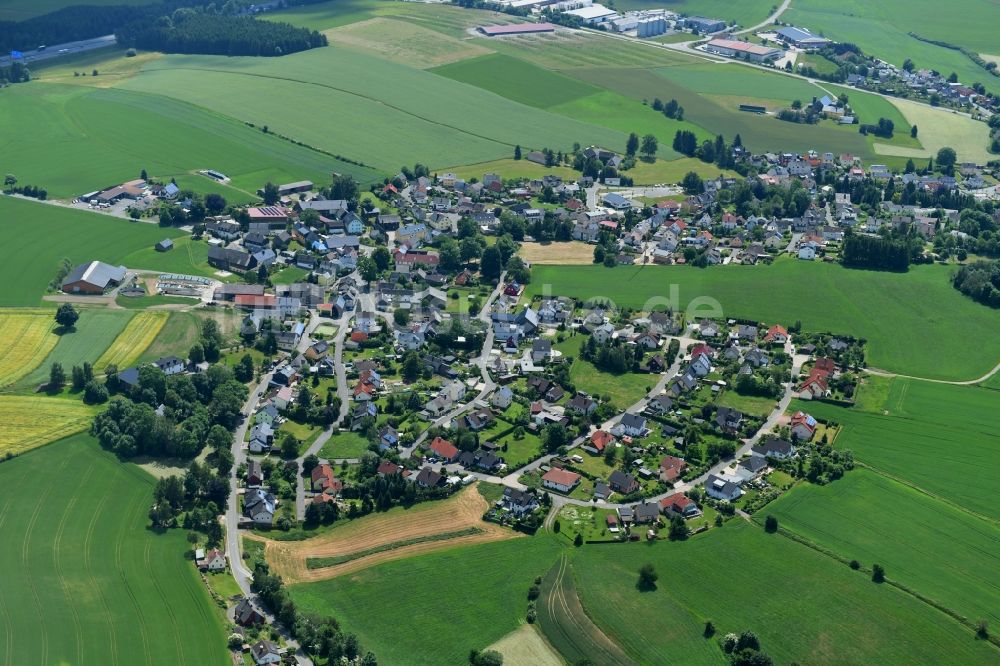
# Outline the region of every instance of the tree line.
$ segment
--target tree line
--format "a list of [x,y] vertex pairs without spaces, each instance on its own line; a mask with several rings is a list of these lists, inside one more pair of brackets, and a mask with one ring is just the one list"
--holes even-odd
[[896,271],[907,271],[910,261],[910,250],[909,243],[901,239],[893,239],[867,235],[853,234],[845,238],[842,263],[846,266],[860,268],[869,268]]
[[962,266],[953,278],[953,285],[964,294],[984,304],[995,308],[1000,307],[1000,261],[979,261],[968,265]]

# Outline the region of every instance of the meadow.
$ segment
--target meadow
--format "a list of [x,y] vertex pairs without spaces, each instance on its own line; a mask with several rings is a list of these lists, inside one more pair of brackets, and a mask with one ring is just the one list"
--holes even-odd
[[[96,259],[120,266],[125,257],[139,249],[150,248],[165,237],[176,239],[184,235],[182,231],[149,224],[137,224],[106,215],[0,196],[0,224],[5,244],[5,260],[0,267],[0,272],[5,288],[0,293],[0,307],[36,306],[49,285],[63,258],[68,258],[74,265]],[[169,253],[156,253],[160,262],[170,262]],[[161,267],[158,263],[142,267],[155,270]]]
[[346,631],[357,633],[361,643],[386,663],[411,663],[417,654],[424,663],[451,664],[465,663],[470,649],[482,649],[500,639],[523,623],[528,604],[527,592],[535,577],[544,575],[556,560],[560,547],[553,538],[535,537],[447,549],[424,555],[390,562],[346,576],[320,582],[289,586],[289,592],[300,609],[306,612],[325,613],[336,617]]
[[[949,268],[933,265],[912,267],[906,274],[853,270],[834,264],[809,264],[781,258],[770,266],[727,266],[701,270],[688,267],[671,267],[535,266],[527,295],[547,293],[585,299],[599,297],[613,300],[619,307],[646,308],[653,297],[665,302],[672,287],[677,286],[681,310],[693,303],[699,306],[690,314],[709,313],[704,297],[719,302],[726,317],[744,317],[789,325],[801,320],[804,329],[854,335],[868,339],[868,365],[889,371],[941,379],[968,379],[978,377],[1000,360],[1000,340],[992,334],[1000,315],[962,296],[948,282]],[[979,341],[975,346],[962,346],[962,354],[941,352],[970,338]]]
[[394,18],[377,17],[336,28],[325,32],[331,44],[337,47],[344,47],[362,51],[413,67],[424,69],[483,55],[492,52],[488,48],[467,40],[460,40],[425,27]]
[[836,482],[825,486],[799,485],[768,506],[765,511],[777,517],[780,525],[848,559],[858,559],[866,568],[877,562],[885,567],[889,578],[917,591],[974,621],[985,617],[992,625],[1000,620],[1000,586],[992,574],[1000,568],[1000,526],[971,515],[869,470],[859,468]]
[[93,308],[78,308],[79,318],[73,331],[61,334],[55,346],[42,362],[18,381],[14,387],[22,389],[33,388],[40,384],[47,382],[52,364],[58,362],[62,364],[68,379],[72,365],[81,365],[85,362],[96,363],[125,329],[135,313],[131,311]]
[[[0,21],[21,21],[79,3],[74,0],[5,0],[0,6]],[[118,5],[123,4],[121,0],[87,0],[87,4],[96,6],[101,5]],[[130,0],[130,4],[147,4],[156,0]]]
[[11,86],[2,91],[3,102],[0,106],[0,132],[6,139],[0,161],[0,170],[15,174],[21,183],[42,186],[55,198],[68,198],[138,177],[143,168],[152,176],[163,180],[208,168],[222,171],[232,178],[231,186],[252,194],[267,181],[288,182],[305,178],[324,183],[332,171],[351,174],[363,184],[376,180],[375,171],[344,163],[324,154],[298,146],[225,117],[160,94],[145,94],[113,88],[103,89],[54,83],[45,85]]
[[113,342],[98,359],[94,365],[95,371],[99,373],[104,371],[108,366],[112,364],[121,369],[131,367],[142,355],[146,349],[158,335],[168,319],[168,313],[164,311],[141,311],[134,316]]
[[[917,125],[920,140],[924,150],[918,156],[925,157],[936,156],[938,150],[944,146],[953,147],[960,159],[985,163],[996,157],[987,151],[988,131],[981,122],[934,108],[916,101],[897,99],[892,102],[906,118],[909,125]],[[875,142],[875,151],[887,154],[913,154],[898,148],[896,142],[888,147]]]
[[0,422],[4,423],[4,427],[0,430],[0,455],[18,454],[79,432],[88,429],[98,409],[84,404],[75,398],[67,398],[36,396],[0,395]]
[[892,382],[884,409],[888,414],[863,412],[821,403],[797,403],[797,408],[806,409],[816,417],[840,423],[843,427],[835,445],[853,450],[856,458],[881,472],[902,480],[941,500],[1000,521],[1000,509],[995,501],[998,486],[994,470],[1000,455],[995,436],[1000,426],[1000,395],[991,390],[973,386],[956,386],[896,378]]
[[[404,163],[436,161],[431,166],[472,163],[509,156],[517,143],[525,147],[567,150],[576,142],[622,148],[626,137],[619,132],[553,115],[463,83],[355,51],[325,47],[279,59],[225,58],[202,56],[168,56],[149,64],[139,75],[120,84],[127,89],[172,96],[306,142],[392,172]],[[315,114],[316,107],[323,107],[327,114]],[[328,116],[337,118],[338,123],[327,123]]]
[[208,244],[203,240],[195,240],[188,235],[174,239],[174,248],[167,252],[157,252],[153,246],[143,247],[132,252],[122,258],[122,263],[128,267],[140,270],[156,270],[171,273],[217,277],[213,274],[218,270],[208,265]]
[[[763,649],[778,663],[899,663],[903,661],[944,664],[984,663],[997,660],[997,647],[974,639],[970,630],[935,609],[892,587],[872,583],[866,575],[782,536],[766,534],[761,528],[735,520],[723,527],[680,543],[663,542],[625,547],[583,547],[571,556],[576,585],[585,609],[599,627],[641,663],[718,663],[721,656],[714,640],[702,637],[704,621],[711,619],[719,635],[750,629],[758,634]],[[643,564],[652,563],[659,575],[656,591],[642,592],[636,589],[637,571]]]
[[55,326],[54,313],[48,310],[22,310],[4,312],[0,319],[0,345],[3,349],[0,359],[0,388],[13,383],[38,366],[52,350],[60,338],[53,331]]
[[184,556],[191,550],[181,529],[158,535],[148,529],[147,513],[152,497],[152,478],[134,466],[120,463],[89,437],[79,435],[0,464],[0,484],[5,489],[0,504],[0,524],[9,547],[0,549],[0,598],[18,602],[0,604],[0,664],[149,664],[176,663],[216,665],[231,663],[226,649],[224,627],[191,561]]

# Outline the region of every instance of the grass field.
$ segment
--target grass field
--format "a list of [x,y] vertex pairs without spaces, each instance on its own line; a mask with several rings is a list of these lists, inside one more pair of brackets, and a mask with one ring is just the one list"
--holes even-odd
[[[810,264],[782,259],[769,266],[739,267],[699,270],[688,267],[670,267],[536,266],[528,288],[529,296],[548,288],[551,294],[584,298],[605,297],[624,307],[649,309],[654,297],[665,303],[672,285],[679,287],[679,307],[683,309],[702,296],[719,301],[726,316],[747,317],[769,322],[793,323],[800,319],[805,329],[857,335],[868,339],[869,365],[895,372],[941,379],[969,379],[980,375],[1000,361],[1000,341],[991,332],[1000,320],[999,314],[964,297],[949,284],[947,266],[913,266],[907,274],[851,270],[832,264]],[[963,347],[963,354],[941,354],[938,350],[970,338],[978,341],[977,345]]]
[[987,151],[988,139],[988,130],[983,123],[961,116],[953,114],[911,100],[893,100],[892,104],[900,109],[910,125],[917,125],[920,140],[924,148],[923,152],[915,155],[895,146],[881,147],[876,143],[876,150],[890,155],[897,154],[926,157],[935,156],[940,148],[947,146],[955,149],[960,159],[967,161],[986,162],[996,157]]
[[327,459],[342,459],[359,458],[367,451],[370,443],[366,438],[355,432],[343,432],[332,435],[324,445],[320,452],[320,456]]
[[312,582],[346,576],[354,577],[358,572],[386,562],[407,558],[456,546],[499,541],[522,535],[481,519],[488,507],[486,500],[473,488],[468,488],[444,501],[419,504],[408,509],[400,507],[341,524],[313,538],[302,541],[266,541],[265,553],[268,561],[289,583]]
[[[633,657],[645,663],[719,663],[720,655],[715,641],[702,638],[704,621],[711,618],[719,635],[751,629],[759,636],[763,648],[779,663],[898,663],[909,660],[921,663],[954,664],[985,663],[997,660],[996,647],[974,639],[970,630],[935,609],[894,588],[873,584],[866,575],[779,535],[767,535],[761,528],[736,521],[685,542],[623,547],[584,547],[571,557],[578,591],[588,615]],[[656,592],[641,592],[636,589],[637,570],[645,563],[652,563],[659,575]],[[767,571],[780,568],[780,585]]]
[[40,365],[59,341],[59,337],[52,331],[55,325],[53,312],[45,310],[37,311],[31,310],[13,311],[4,312],[0,317],[0,345],[4,349],[0,356],[0,388],[10,385]]
[[739,410],[743,412],[760,416],[765,416],[771,412],[775,407],[777,403],[774,399],[756,396],[747,396],[741,395],[734,390],[726,390],[717,401],[717,405],[730,407]]
[[384,564],[354,574],[318,583],[294,585],[288,589],[299,608],[307,612],[329,613],[337,617],[344,629],[358,634],[361,644],[373,650],[384,663],[413,663],[415,654],[421,663],[448,664],[465,663],[470,649],[482,649],[503,637],[522,624],[527,608],[527,592],[535,576],[544,575],[555,561],[559,547],[553,539],[535,537],[453,548]]
[[953,386],[910,380],[894,379],[890,388],[884,414],[864,412],[819,403],[799,404],[815,416],[843,424],[836,446],[851,449],[857,459],[880,471],[904,480],[937,497],[999,521],[1000,509],[994,501],[997,487],[993,470],[1000,456],[996,443],[996,433],[1000,427],[1000,396],[994,391],[973,386]]
[[85,362],[95,363],[110,346],[126,327],[134,315],[132,311],[88,308],[79,308],[80,316],[74,331],[62,334],[55,346],[39,365],[15,384],[16,388],[32,388],[48,381],[51,365],[56,362],[61,362],[68,378],[72,365],[81,365]]
[[564,663],[561,657],[543,637],[537,627],[529,624],[525,624],[491,645],[487,648],[500,652],[504,658],[504,663],[508,666],[560,666]]
[[518,253],[526,260],[534,264],[542,265],[546,264],[563,265],[593,265],[594,246],[578,241],[565,242],[541,243],[534,242],[522,244]]
[[1000,565],[1000,527],[935,500],[924,494],[865,469],[852,471],[843,479],[825,486],[800,485],[768,506],[765,512],[775,515],[781,525],[849,559],[857,559],[869,568],[873,562],[884,566],[890,579],[912,588],[974,621],[985,617],[992,625],[1000,620],[1000,586],[992,574]]
[[[4,0],[0,5],[0,21],[20,21],[76,4],[75,0]],[[108,5],[117,5],[124,4],[119,0],[88,0],[88,4],[93,6]],[[149,4],[155,0],[131,0],[130,4]]]
[[575,179],[579,177],[579,173],[568,167],[553,167],[549,168],[539,164],[525,160],[515,160],[510,158],[445,168],[438,170],[442,173],[451,172],[464,179],[476,178],[481,180],[485,173],[496,173],[505,179],[529,179],[540,178],[547,174],[556,175],[566,179]]
[[[172,96],[273,130],[324,149],[395,172],[400,164],[434,160],[432,166],[473,163],[511,155],[514,145],[567,150],[574,142],[599,144],[619,148],[625,144],[624,134],[586,123],[574,122],[506,99],[476,87],[348,49],[326,48],[290,55],[280,59],[226,58],[203,56],[168,56],[149,64],[140,75],[120,84],[129,89]],[[332,125],[312,111],[319,105],[339,119]],[[298,105],[287,105],[284,100],[292,98],[309,101]],[[381,131],[386,126],[397,128],[392,134]],[[407,136],[405,143],[398,140],[397,133]]]
[[637,9],[658,8],[665,8],[682,14],[707,16],[728,21],[735,21],[743,27],[750,27],[765,20],[771,13],[774,3],[770,0],[749,0],[737,3],[730,2],[726,0],[671,0],[667,2],[660,2],[653,0],[623,0],[615,5],[620,11]]
[[161,311],[142,311],[135,315],[128,323],[124,329],[98,359],[94,366],[95,371],[99,373],[104,371],[108,365],[113,364],[122,369],[131,368],[158,335],[168,319],[168,313]]
[[151,361],[163,356],[174,355],[186,358],[190,349],[197,340],[200,334],[203,317],[193,312],[186,312],[170,311],[165,323],[157,335],[144,351],[139,361]]
[[76,399],[66,398],[7,395],[0,395],[0,421],[5,425],[0,431],[0,455],[18,454],[89,428],[92,418],[99,409],[84,404]]
[[[305,178],[325,183],[331,171],[353,174],[362,184],[375,180],[376,172],[341,162],[329,156],[292,144],[206,110],[162,95],[165,91],[153,89],[151,95],[114,88],[102,89],[53,83],[49,85],[12,86],[3,91],[3,103],[0,107],[0,133],[6,138],[0,164],[3,171],[16,174],[20,182],[45,187],[53,198],[68,198],[137,177],[143,168],[152,176],[168,180],[170,176],[190,174],[200,169],[215,168],[232,178],[231,186],[252,194],[268,180],[282,183]],[[52,155],[52,146],[58,146],[58,159],[42,159]]]
[[214,277],[215,268],[210,267],[207,261],[208,251],[208,244],[204,241],[193,240],[189,235],[174,240],[174,248],[167,252],[159,252],[152,246],[142,248],[130,253],[122,258],[122,263],[130,268],[145,270],[154,270],[172,273],[208,276]]
[[643,373],[632,373],[614,374],[602,371],[590,362],[580,359],[579,351],[587,336],[577,335],[566,338],[562,343],[555,343],[554,348],[562,352],[564,356],[573,357],[573,361],[570,367],[570,378],[576,388],[589,394],[608,397],[613,405],[625,410],[645,395],[651,387],[657,383],[659,376]]
[[127,309],[145,309],[153,307],[166,306],[174,306],[178,305],[189,306],[200,304],[200,299],[190,297],[155,294],[139,297],[129,297],[119,295],[115,300],[116,304]]
[[181,529],[158,535],[148,529],[147,511],[152,500],[152,478],[134,466],[119,463],[113,456],[100,450],[93,438],[77,436],[0,464],[0,484],[5,490],[0,501],[0,522],[8,547],[0,549],[0,598],[18,601],[0,606],[0,664],[146,664],[179,663],[221,666],[229,662],[221,619],[186,555],[190,548]]
[[396,62],[421,69],[434,67],[491,53],[489,49],[474,42],[460,40],[422,26],[396,19],[378,17],[325,31],[331,45],[355,49]]

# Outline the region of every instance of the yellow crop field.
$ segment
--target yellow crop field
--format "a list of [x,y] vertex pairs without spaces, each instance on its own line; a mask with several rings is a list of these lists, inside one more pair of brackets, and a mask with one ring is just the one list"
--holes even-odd
[[118,368],[123,369],[133,365],[156,337],[166,322],[169,313],[161,311],[144,311],[133,317],[122,332],[102,355],[95,364],[95,370],[101,372],[110,364],[115,364]]
[[0,315],[0,388],[10,385],[39,366],[55,346],[59,338],[53,331],[54,325],[54,312],[46,310],[4,310]]
[[0,423],[5,424],[0,430],[0,455],[17,454],[67,436],[87,429],[98,408],[89,406],[79,400],[36,396],[0,395]]

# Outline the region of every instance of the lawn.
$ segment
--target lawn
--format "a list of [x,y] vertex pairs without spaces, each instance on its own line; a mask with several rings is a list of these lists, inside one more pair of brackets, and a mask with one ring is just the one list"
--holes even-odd
[[132,366],[140,357],[158,335],[168,319],[168,313],[161,311],[142,311],[135,315],[128,323],[125,328],[93,365],[96,372],[103,372],[110,363],[122,369]]
[[0,524],[9,547],[0,549],[0,598],[17,602],[0,606],[0,621],[4,627],[5,664],[144,664],[177,663],[223,665],[229,663],[223,624],[186,553],[191,549],[181,529],[158,535],[148,529],[147,513],[152,497],[153,477],[101,450],[92,438],[80,435],[0,464],[0,484],[5,490],[0,505]]
[[347,459],[360,458],[368,449],[370,442],[357,432],[353,432],[345,431],[332,435],[322,448],[319,454],[320,458],[331,459]]
[[[560,351],[567,357],[572,357],[573,361],[570,367],[570,377],[577,390],[593,395],[607,397],[618,409],[626,409],[642,398],[659,379],[659,375],[643,373],[632,373],[614,374],[602,371],[591,363],[580,359],[579,352],[586,339],[584,335],[569,336],[562,342],[555,343],[554,348]],[[560,296],[559,292],[553,292]]]
[[407,559],[390,562],[346,576],[322,582],[291,586],[289,590],[298,607],[306,612],[327,613],[337,618],[345,631],[357,633],[363,647],[374,651],[382,663],[412,663],[415,654],[422,663],[451,664],[465,663],[470,649],[483,649],[522,624],[527,608],[527,592],[535,576],[544,575],[555,561],[559,548],[554,540],[543,536],[449,549]]
[[[575,141],[621,148],[626,140],[622,133],[566,119],[498,96],[474,86],[347,49],[325,48],[290,55],[279,59],[231,58],[204,56],[167,56],[149,64],[139,75],[120,84],[127,89],[172,96],[306,142],[322,150],[344,155],[394,173],[400,164],[434,160],[431,166],[466,164],[509,156],[516,144],[534,148],[569,149]],[[312,111],[319,106],[339,120],[334,125]],[[301,99],[301,105],[287,105],[285,99]],[[383,127],[394,127],[395,132],[385,133]]]
[[291,284],[299,282],[303,282],[310,272],[310,271],[301,268],[291,265],[284,268],[271,276],[271,280],[273,284]]
[[68,198],[138,177],[141,170],[146,169],[151,177],[167,180],[172,176],[189,175],[201,169],[214,168],[233,178],[232,186],[252,193],[267,181],[286,182],[302,179],[325,182],[332,171],[351,174],[364,184],[375,180],[377,173],[291,143],[206,110],[165,96],[163,91],[154,89],[148,94],[114,88],[103,89],[54,83],[45,85],[12,86],[3,91],[4,102],[0,107],[0,133],[7,138],[0,163],[4,171],[14,173],[21,183],[45,187],[53,198]]
[[[619,306],[648,310],[652,305],[669,304],[670,287],[676,286],[679,294],[675,308],[682,310],[691,305],[698,306],[689,316],[713,312],[712,303],[720,305],[726,317],[744,317],[789,325],[800,319],[804,329],[854,335],[868,339],[869,365],[890,371],[941,379],[967,379],[979,376],[1000,361],[1000,338],[992,334],[1000,320],[1000,314],[960,295],[949,283],[950,268],[935,265],[915,266],[906,274],[847,269],[835,264],[814,264],[780,259],[770,266],[729,266],[701,270],[688,267],[671,267],[535,266],[528,296],[550,289],[550,293],[585,299],[599,297],[610,299]],[[969,339],[978,340],[975,346],[963,346],[961,355],[939,352]]]
[[95,363],[125,329],[135,313],[131,311],[88,308],[79,308],[80,316],[73,331],[60,335],[55,347],[36,368],[18,381],[15,386],[19,388],[33,388],[39,384],[47,382],[52,364],[58,361],[62,364],[68,379],[72,365],[81,365],[85,362]]
[[3,227],[5,259],[0,268],[5,287],[0,294],[0,307],[33,306],[37,305],[57,271],[62,258],[69,258],[74,265],[96,259],[119,265],[126,255],[140,248],[150,247],[165,237],[177,238],[184,232],[160,228],[154,225],[133,223],[101,214],[75,210],[0,196],[0,217]]
[[13,383],[42,363],[60,339],[53,331],[55,324],[53,311],[47,310],[5,311],[0,319],[0,343],[5,351],[0,357],[0,388]]
[[167,305],[181,305],[192,306],[200,304],[200,299],[182,296],[175,296],[160,294],[156,294],[139,297],[117,296],[115,300],[116,304],[124,308],[129,309],[143,310],[153,307]]
[[474,178],[481,180],[485,173],[497,173],[504,179],[512,180],[519,179],[532,179],[541,178],[545,175],[556,175],[566,179],[575,180],[580,174],[568,167],[553,167],[549,168],[539,164],[525,160],[515,160],[510,158],[461,166],[453,166],[441,170],[441,172],[452,172],[457,176],[467,180]]
[[0,422],[4,423],[4,428],[0,429],[0,455],[18,454],[70,435],[89,429],[93,417],[100,408],[87,406],[79,400],[71,397],[58,397],[7,395],[0,395]]
[[926,495],[868,470],[860,469],[849,473],[845,478],[825,486],[802,484],[767,506],[765,513],[776,515],[781,525],[846,558],[859,560],[867,568],[873,563],[883,564],[890,579],[901,583],[971,619],[987,618],[992,625],[1000,621],[1000,586],[993,575],[1000,565],[1000,527],[940,502]]
[[182,274],[214,277],[216,269],[209,266],[207,261],[208,253],[208,245],[206,241],[192,239],[189,235],[174,240],[174,248],[166,252],[158,252],[151,246],[139,249],[127,255],[122,259],[122,263],[128,267],[143,270],[153,270],[168,273]]
[[927,493],[995,520],[1000,519],[1000,509],[995,500],[998,487],[994,470],[1000,457],[995,435],[1000,428],[1000,397],[995,391],[973,386],[954,386],[909,380],[897,379],[892,382],[885,408],[889,414],[871,413],[819,403],[796,403],[793,408],[806,409],[816,417],[836,421],[843,426],[836,445],[853,450],[856,458],[878,470],[911,483]]
[[[997,647],[973,639],[971,631],[935,609],[894,588],[871,583],[868,576],[780,535],[769,535],[760,528],[738,520],[682,543],[660,542],[653,545],[582,547],[571,558],[583,605],[599,627],[642,663],[720,663],[716,642],[702,637],[704,621],[711,619],[719,635],[751,629],[759,636],[763,648],[778,663],[901,663],[905,661],[942,664],[986,663],[997,660]],[[636,589],[637,570],[650,562],[659,575],[656,592],[641,592]],[[768,575],[776,566],[781,574]]]
[[776,407],[777,401],[771,398],[756,396],[745,396],[738,393],[734,390],[726,390],[722,394],[716,401],[718,405],[733,408],[745,413],[761,416],[766,416]]

